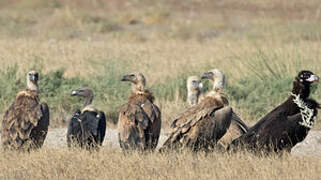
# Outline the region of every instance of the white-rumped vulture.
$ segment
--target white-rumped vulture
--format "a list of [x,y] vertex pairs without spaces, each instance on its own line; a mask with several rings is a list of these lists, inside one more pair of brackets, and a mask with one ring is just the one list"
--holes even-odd
[[187,101],[190,106],[196,105],[198,102],[201,91],[200,89],[202,88],[202,84],[199,77],[197,76],[189,76],[187,80]]
[[203,150],[212,150],[215,146],[220,138],[225,134],[231,123],[231,120],[233,116],[233,111],[229,104],[227,97],[222,90],[225,82],[225,78],[223,73],[217,69],[214,69],[209,72],[207,72],[202,75],[202,79],[206,78],[212,80],[214,83],[212,91],[208,92],[204,97],[198,104],[191,107],[181,114],[181,116],[174,120],[171,126],[173,129],[171,133],[161,149],[161,150],[170,149],[176,149],[189,148],[194,151]]
[[314,100],[309,98],[311,84],[319,80],[318,76],[317,76],[310,71],[301,71],[294,80],[291,94],[288,99],[269,113],[248,130],[249,131],[231,143],[229,149],[235,151],[239,149],[244,149],[254,153],[265,154],[273,153],[290,152],[293,147],[298,143],[303,141],[306,137],[314,122],[317,112],[320,107],[318,103]]
[[124,76],[120,81],[130,81],[133,85],[133,90],[129,98],[127,103],[123,105],[119,108],[119,116],[118,125],[119,139],[120,147],[124,150],[153,150],[156,148],[160,134],[161,126],[161,113],[158,107],[154,103],[154,97],[150,91],[145,88],[146,81],[144,76],[140,73],[133,73]]
[[76,96],[83,97],[85,100],[84,106],[82,110],[77,109],[71,119],[69,123],[67,134],[67,143],[68,147],[77,147],[84,148],[89,150],[96,149],[101,146],[104,140],[106,129],[106,122],[105,113],[96,109],[92,103],[94,96],[93,91],[88,88],[82,88],[72,91],[72,96]]
[[19,92],[16,96],[15,100],[9,108],[5,113],[2,123],[2,130],[1,135],[3,147],[4,149],[15,150],[27,151],[38,148],[42,147],[48,131],[49,121],[49,109],[47,103],[40,103],[39,94],[38,80],[39,76],[37,72],[31,70],[27,75],[27,89]]

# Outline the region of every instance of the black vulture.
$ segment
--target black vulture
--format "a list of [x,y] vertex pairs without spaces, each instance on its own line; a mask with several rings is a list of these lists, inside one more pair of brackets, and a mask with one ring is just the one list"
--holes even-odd
[[96,109],[92,104],[93,99],[94,95],[92,90],[88,88],[80,88],[80,89],[72,91],[72,96],[77,96],[84,97],[85,101],[84,106],[82,110],[77,109],[74,114],[70,120],[67,133],[67,143],[68,147],[78,147],[88,149],[88,150],[97,149],[101,146],[103,142],[105,137],[106,127],[106,120],[105,113]]
[[255,153],[268,154],[273,153],[282,154],[282,152],[290,152],[293,147],[298,143],[303,141],[314,124],[314,119],[317,115],[318,110],[320,107],[318,103],[314,100],[309,98],[311,84],[319,80],[318,76],[309,71],[304,70],[300,72],[294,80],[291,94],[284,103],[278,106],[264,117],[248,130],[248,132],[232,142],[229,149],[235,151],[239,149],[244,149]]

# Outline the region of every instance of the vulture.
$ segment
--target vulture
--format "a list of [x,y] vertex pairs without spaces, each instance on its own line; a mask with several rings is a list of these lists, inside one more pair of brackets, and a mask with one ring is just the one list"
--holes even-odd
[[192,106],[198,103],[199,97],[201,92],[200,89],[202,88],[202,84],[198,76],[189,76],[187,80],[187,101],[190,106]]
[[47,135],[49,123],[49,109],[47,103],[40,103],[38,82],[39,74],[34,71],[30,71],[27,75],[27,86],[26,90],[21,91],[17,94],[15,99],[9,108],[5,113],[2,123],[2,130],[1,135],[3,148],[7,150],[11,150],[28,151],[36,149],[41,148]]
[[[243,134],[247,132],[248,128],[246,124],[233,112],[230,126],[227,131],[225,135],[219,140],[219,144],[225,149],[233,140],[237,138]],[[192,76],[188,77],[187,82],[188,97],[187,99],[190,106],[197,104],[198,104],[200,98],[201,99],[202,99],[200,89],[202,88],[202,84],[200,80],[197,76]],[[223,87],[222,85],[223,89],[225,85],[225,76],[223,76]]]
[[154,97],[151,91],[145,89],[146,81],[144,76],[140,73],[133,73],[123,76],[122,81],[130,81],[133,85],[133,89],[127,103],[126,103],[119,108],[118,132],[120,146],[124,151],[129,150],[136,150],[140,151],[149,150],[154,150],[157,146],[158,140],[160,135],[161,125],[161,113],[159,108],[154,103]]
[[202,79],[209,79],[214,82],[213,89],[205,95],[203,99],[197,104],[189,108],[184,112],[176,119],[175,119],[171,125],[173,129],[168,138],[163,145],[160,151],[167,149],[181,149],[186,147],[194,151],[205,150],[205,151],[213,149],[217,143],[219,139],[223,137],[230,125],[233,115],[233,111],[229,104],[227,97],[222,90],[225,82],[225,76],[219,69],[214,69],[208,72],[207,72],[202,75]]
[[279,154],[283,152],[291,152],[291,149],[298,143],[303,141],[314,124],[314,120],[320,107],[318,103],[314,100],[309,98],[311,84],[319,80],[318,76],[309,71],[304,70],[298,73],[297,77],[294,79],[292,92],[285,102],[278,106],[259,121],[244,134],[233,141],[229,148],[229,150],[235,151],[239,149],[243,149],[249,151],[249,152],[265,154],[275,153]]
[[106,122],[105,113],[96,109],[92,103],[94,96],[93,91],[88,88],[80,88],[72,91],[71,95],[76,96],[83,97],[85,101],[84,105],[82,110],[77,109],[71,118],[68,126],[67,135],[67,143],[68,147],[78,147],[88,149],[88,150],[97,149],[101,146],[104,140],[106,129]]

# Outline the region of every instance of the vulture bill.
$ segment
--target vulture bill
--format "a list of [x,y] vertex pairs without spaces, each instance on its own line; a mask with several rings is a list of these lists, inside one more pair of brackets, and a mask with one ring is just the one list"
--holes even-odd
[[27,89],[19,92],[16,96],[15,100],[9,108],[5,113],[2,123],[2,130],[1,134],[2,142],[4,149],[15,150],[28,151],[42,147],[48,131],[49,121],[49,109],[47,103],[40,103],[38,81],[39,76],[37,72],[32,71],[27,74]]
[[154,97],[150,91],[145,88],[146,81],[144,76],[140,73],[133,73],[124,76],[120,81],[130,81],[133,85],[133,89],[127,103],[123,105],[119,108],[119,116],[118,125],[119,139],[120,147],[124,150],[141,150],[139,151],[148,150],[153,150],[156,148],[160,134],[161,126],[161,113],[158,107],[154,103]]
[[210,150],[214,148],[217,142],[226,132],[230,125],[233,115],[233,111],[229,104],[227,97],[222,91],[225,81],[225,76],[219,69],[214,69],[209,72],[207,72],[202,75],[202,79],[209,79],[213,81],[214,85],[212,90],[204,96],[204,98],[197,104],[191,107],[181,114],[181,116],[174,120],[171,126],[173,129],[171,133],[161,149],[161,150],[170,149],[179,149],[187,147],[194,151],[203,150]]
[[317,115],[317,111],[320,107],[318,103],[314,100],[309,98],[311,84],[319,80],[318,76],[317,76],[310,71],[301,71],[294,80],[292,92],[285,102],[284,102],[269,113],[248,130],[248,132],[232,142],[229,148],[234,151],[238,149],[245,149],[251,152],[268,154],[272,152],[273,153],[290,152],[292,148],[298,143],[303,141],[314,124],[314,119]]
[[89,150],[96,149],[101,146],[104,140],[106,129],[106,122],[105,113],[96,109],[92,104],[93,99],[94,95],[92,90],[88,88],[80,88],[80,89],[72,91],[71,95],[76,96],[83,97],[85,100],[84,106],[82,110],[77,109],[71,119],[69,123],[67,134],[67,143],[68,147],[72,147],[77,146],[75,147],[85,148]]
[[200,89],[202,88],[202,84],[198,76],[189,76],[187,80],[187,101],[190,106],[192,106],[198,104],[199,96],[201,92]]

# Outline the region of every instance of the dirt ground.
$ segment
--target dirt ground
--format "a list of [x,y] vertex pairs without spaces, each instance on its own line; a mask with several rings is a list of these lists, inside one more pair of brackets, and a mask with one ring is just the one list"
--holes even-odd
[[[317,131],[311,130],[313,131],[310,131],[307,137],[303,142],[298,144],[292,149],[292,154],[294,155],[307,156],[321,156],[321,131]],[[55,148],[65,148],[67,147],[66,142],[66,131],[68,131],[64,128],[56,128],[58,129],[53,129],[49,130],[47,138],[45,142],[45,146]],[[119,148],[117,130],[115,129],[107,129],[107,131],[104,142],[103,144],[104,148]],[[159,141],[158,147],[159,147],[163,144],[166,139],[166,135],[162,134]]]

